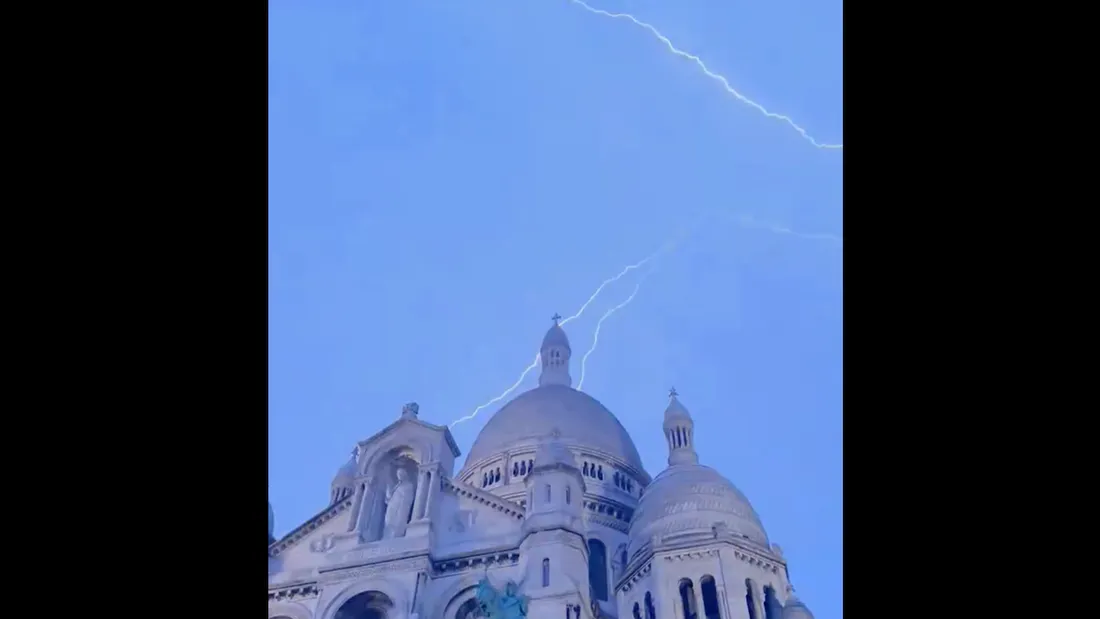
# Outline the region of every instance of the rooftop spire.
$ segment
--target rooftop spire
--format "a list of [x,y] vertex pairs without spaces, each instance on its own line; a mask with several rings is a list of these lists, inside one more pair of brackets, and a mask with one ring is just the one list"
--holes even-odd
[[571,348],[567,337],[559,323],[561,316],[556,312],[552,318],[554,323],[544,337],[540,350],[540,357],[542,369],[539,379],[539,385],[560,385],[571,386],[571,378],[569,374],[569,362],[571,354]]
[[690,414],[678,399],[678,393],[674,387],[669,390],[669,402],[665,411],[663,427],[669,450],[668,464],[671,466],[685,464],[698,464],[698,456],[694,448],[694,425]]

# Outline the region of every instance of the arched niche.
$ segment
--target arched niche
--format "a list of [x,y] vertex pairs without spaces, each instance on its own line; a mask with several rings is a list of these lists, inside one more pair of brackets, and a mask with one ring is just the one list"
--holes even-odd
[[299,604],[291,602],[275,602],[269,604],[269,611],[268,615],[269,619],[311,619],[311,614],[308,609]]
[[412,485],[412,493],[415,498],[419,490],[419,467],[425,460],[426,453],[421,445],[404,442],[386,448],[383,444],[365,460],[362,471],[365,478],[360,482],[362,499],[354,516],[356,525],[364,540],[368,542],[379,540],[383,537],[387,489],[398,484],[397,473],[398,469],[404,471],[406,481]]
[[[319,615],[320,619],[366,619],[354,613],[358,610],[366,609],[389,611],[376,619],[392,619],[405,616],[409,606],[408,595],[402,585],[389,579],[376,577],[367,580],[350,582],[327,604]],[[371,619],[377,618],[366,615]]]

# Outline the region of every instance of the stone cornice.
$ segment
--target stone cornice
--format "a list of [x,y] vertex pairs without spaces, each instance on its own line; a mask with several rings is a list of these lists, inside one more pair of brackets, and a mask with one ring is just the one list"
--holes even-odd
[[663,557],[665,561],[684,560],[697,560],[718,554],[723,546],[732,549],[734,557],[752,566],[770,573],[776,574],[780,568],[786,568],[785,560],[768,551],[759,548],[748,540],[729,534],[717,534],[713,533],[708,535],[686,536],[681,540],[670,540],[666,538],[655,538],[653,542],[645,542],[630,560],[623,576],[614,584],[615,590],[627,590],[648,572],[652,561],[655,556]]
[[652,562],[648,560],[637,568],[627,573],[616,586],[615,591],[629,591],[640,581],[647,577],[651,571],[652,567]]
[[268,596],[270,602],[274,601],[278,602],[287,601],[292,601],[317,597],[319,593],[319,589],[315,583],[296,585],[289,587],[281,588],[269,591]]
[[353,505],[355,494],[330,505],[313,517],[289,533],[280,540],[269,546],[269,557],[275,557],[296,544],[321,525]]
[[467,484],[443,476],[442,480],[443,488],[452,490],[457,494],[474,500],[480,503],[491,507],[517,520],[523,520],[525,516],[525,509],[516,504],[501,498],[488,492],[477,489]]
[[453,557],[432,561],[432,570],[433,576],[447,575],[474,570],[474,571],[487,569],[494,566],[512,566],[518,563],[520,555],[518,548],[514,548],[499,551],[471,553],[460,557]]
[[370,438],[357,443],[361,449],[366,449],[371,445],[380,441],[394,429],[399,426],[405,423],[409,423],[416,424],[431,430],[443,433],[446,442],[454,458],[458,458],[461,453],[454,439],[447,426],[439,426],[423,421],[417,417],[410,419],[402,417],[390,424]]

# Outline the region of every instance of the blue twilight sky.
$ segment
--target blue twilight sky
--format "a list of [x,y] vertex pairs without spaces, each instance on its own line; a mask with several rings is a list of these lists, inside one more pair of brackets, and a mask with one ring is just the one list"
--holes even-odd
[[[842,245],[835,240],[803,238],[739,222],[740,215],[800,232],[842,235],[842,150],[817,150],[785,124],[761,116],[634,24],[591,14],[567,0],[372,0],[311,2],[271,0],[269,23],[269,487],[279,536],[325,507],[332,477],[355,445],[398,417],[402,404],[415,399],[428,422],[449,423],[505,390],[531,360],[554,312],[571,316],[603,280],[654,251],[693,220],[702,221],[685,243],[658,261],[633,302],[604,323],[599,348],[589,360],[584,388],[616,414],[633,437],[651,476],[665,468],[666,450],[660,427],[670,384],[694,416],[701,460],[729,477],[752,501],[773,541],[783,546],[798,593],[820,619],[842,617]],[[840,0],[716,1],[712,0],[588,0],[593,7],[632,13],[708,64],[747,96],[799,123],[821,142],[842,142],[842,6]],[[574,349],[574,380],[600,315],[629,296],[643,268],[608,287],[581,318],[566,326]],[[465,453],[495,407],[453,430]]]

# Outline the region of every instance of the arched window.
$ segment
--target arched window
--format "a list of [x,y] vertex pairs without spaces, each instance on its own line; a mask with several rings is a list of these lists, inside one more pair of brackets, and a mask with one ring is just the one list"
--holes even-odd
[[769,586],[764,587],[764,607],[765,619],[780,619],[782,612],[782,608],[777,598],[773,587]]
[[698,619],[696,600],[693,583],[690,579],[685,578],[680,580],[678,586],[683,612],[683,619]]
[[513,462],[512,476],[514,477],[519,475],[519,466],[518,462]]
[[488,483],[488,477],[486,473],[483,473],[482,488],[486,487]]
[[621,563],[624,573],[628,563],[628,556],[627,549],[623,548],[621,552]]
[[605,601],[608,600],[608,571],[605,545],[599,540],[591,538],[588,542],[589,558],[589,576],[590,586],[597,600]]
[[566,504],[571,504],[571,488],[570,486],[566,486],[565,491],[565,500]]
[[758,619],[757,612],[757,603],[754,591],[754,587],[753,582],[749,579],[745,579],[745,586],[746,590],[745,599],[748,611],[748,615],[749,619]]
[[647,591],[644,598],[645,614],[645,619],[656,619],[655,607],[652,598],[651,593]]
[[588,476],[589,474],[589,466],[587,462],[583,462],[583,469],[582,471],[584,476]]
[[453,619],[475,619],[483,616],[477,600],[476,598],[469,598],[459,607]]
[[549,558],[544,558],[542,561],[542,587],[548,587],[550,583],[550,562]]
[[636,602],[633,607],[633,619],[642,619],[642,617],[639,603]]
[[396,607],[387,595],[377,591],[367,591],[358,594],[347,600],[336,612],[336,616],[349,619],[384,619]]
[[602,470],[602,465],[601,465],[597,467],[597,476],[599,480],[603,480],[604,476]]
[[529,459],[527,465],[527,469],[528,471],[532,471],[533,469],[533,459]]
[[499,467],[495,469],[494,478],[494,483],[499,482],[500,480],[501,475]]
[[615,486],[617,487],[621,487],[620,482],[620,477],[618,472],[616,470],[613,475],[613,481]]
[[719,607],[716,585],[713,577],[709,575],[704,575],[700,580],[701,591],[703,603],[703,612],[705,619],[721,619],[721,615]]
[[549,484],[545,484],[545,499],[547,503],[551,503],[551,487]]
[[520,475],[526,475],[527,473],[527,462],[523,460],[520,464]]

